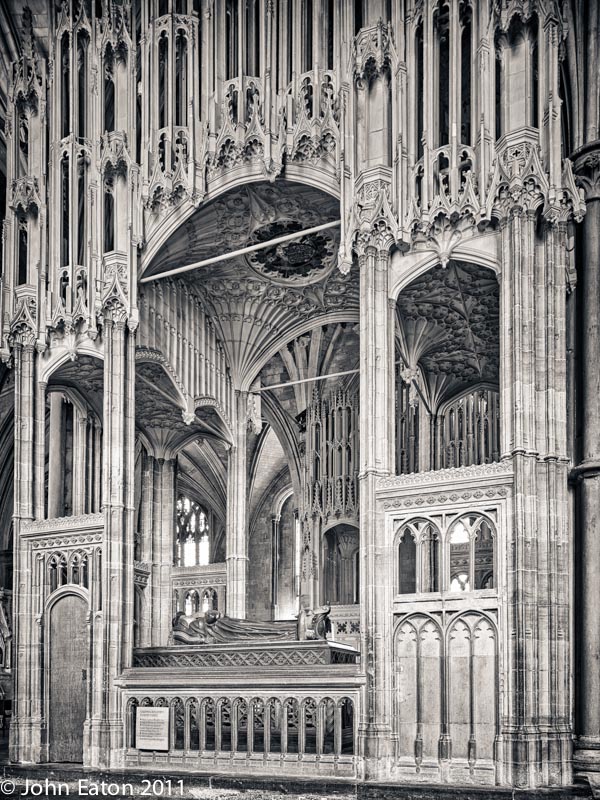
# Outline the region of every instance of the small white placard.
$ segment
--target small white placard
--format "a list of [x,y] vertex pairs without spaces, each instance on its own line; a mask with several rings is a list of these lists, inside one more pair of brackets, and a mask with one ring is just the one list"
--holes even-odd
[[142,750],[169,751],[169,707],[138,707],[136,710],[136,748]]

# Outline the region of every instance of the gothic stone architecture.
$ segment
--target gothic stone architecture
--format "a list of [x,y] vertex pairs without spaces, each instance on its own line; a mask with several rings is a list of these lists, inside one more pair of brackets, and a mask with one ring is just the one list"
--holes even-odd
[[[589,0],[6,0],[0,3],[0,63],[2,270],[0,293],[0,691],[10,729],[10,759],[23,765],[72,760],[94,768],[341,777],[368,782],[559,786],[600,777],[600,188],[599,3]],[[194,620],[216,610],[236,620],[285,621],[330,604],[330,641],[174,643],[173,617]],[[143,748],[136,729],[144,707],[169,709],[169,750]]]

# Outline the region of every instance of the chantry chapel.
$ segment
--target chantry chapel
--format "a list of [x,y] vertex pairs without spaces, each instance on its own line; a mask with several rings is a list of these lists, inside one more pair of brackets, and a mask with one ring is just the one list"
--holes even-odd
[[[346,779],[351,781],[547,787],[600,780],[600,89],[600,4],[589,0],[5,0],[0,3],[0,201],[2,265],[0,292],[0,707],[10,728],[9,756],[13,763],[72,762],[99,769]],[[150,748],[141,740],[148,709],[166,709],[167,746]]]

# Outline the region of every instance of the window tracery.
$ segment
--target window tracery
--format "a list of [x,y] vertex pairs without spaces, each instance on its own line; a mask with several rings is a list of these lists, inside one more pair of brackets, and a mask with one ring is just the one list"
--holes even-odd
[[210,541],[211,533],[209,529],[208,514],[200,504],[186,496],[180,496],[177,502],[176,513],[176,565],[185,567],[198,566],[203,566],[210,563]]
[[51,555],[47,561],[47,577],[50,594],[65,585],[71,584],[89,588],[89,578],[88,553],[81,551],[76,551],[71,554],[59,552]]
[[430,520],[414,519],[403,524],[396,538],[398,558],[397,589],[399,594],[427,593],[440,591],[467,592],[496,588],[495,577],[495,533],[491,522],[483,515],[476,513],[467,513],[454,520],[446,530],[440,530]]

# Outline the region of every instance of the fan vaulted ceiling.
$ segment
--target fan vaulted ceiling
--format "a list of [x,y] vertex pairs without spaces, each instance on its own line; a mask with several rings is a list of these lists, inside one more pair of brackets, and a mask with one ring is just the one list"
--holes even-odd
[[432,405],[477,383],[497,384],[499,371],[499,288],[495,273],[481,266],[459,261],[450,261],[446,267],[438,265],[415,280],[401,292],[397,302],[398,344],[403,362],[410,369],[421,368]]

